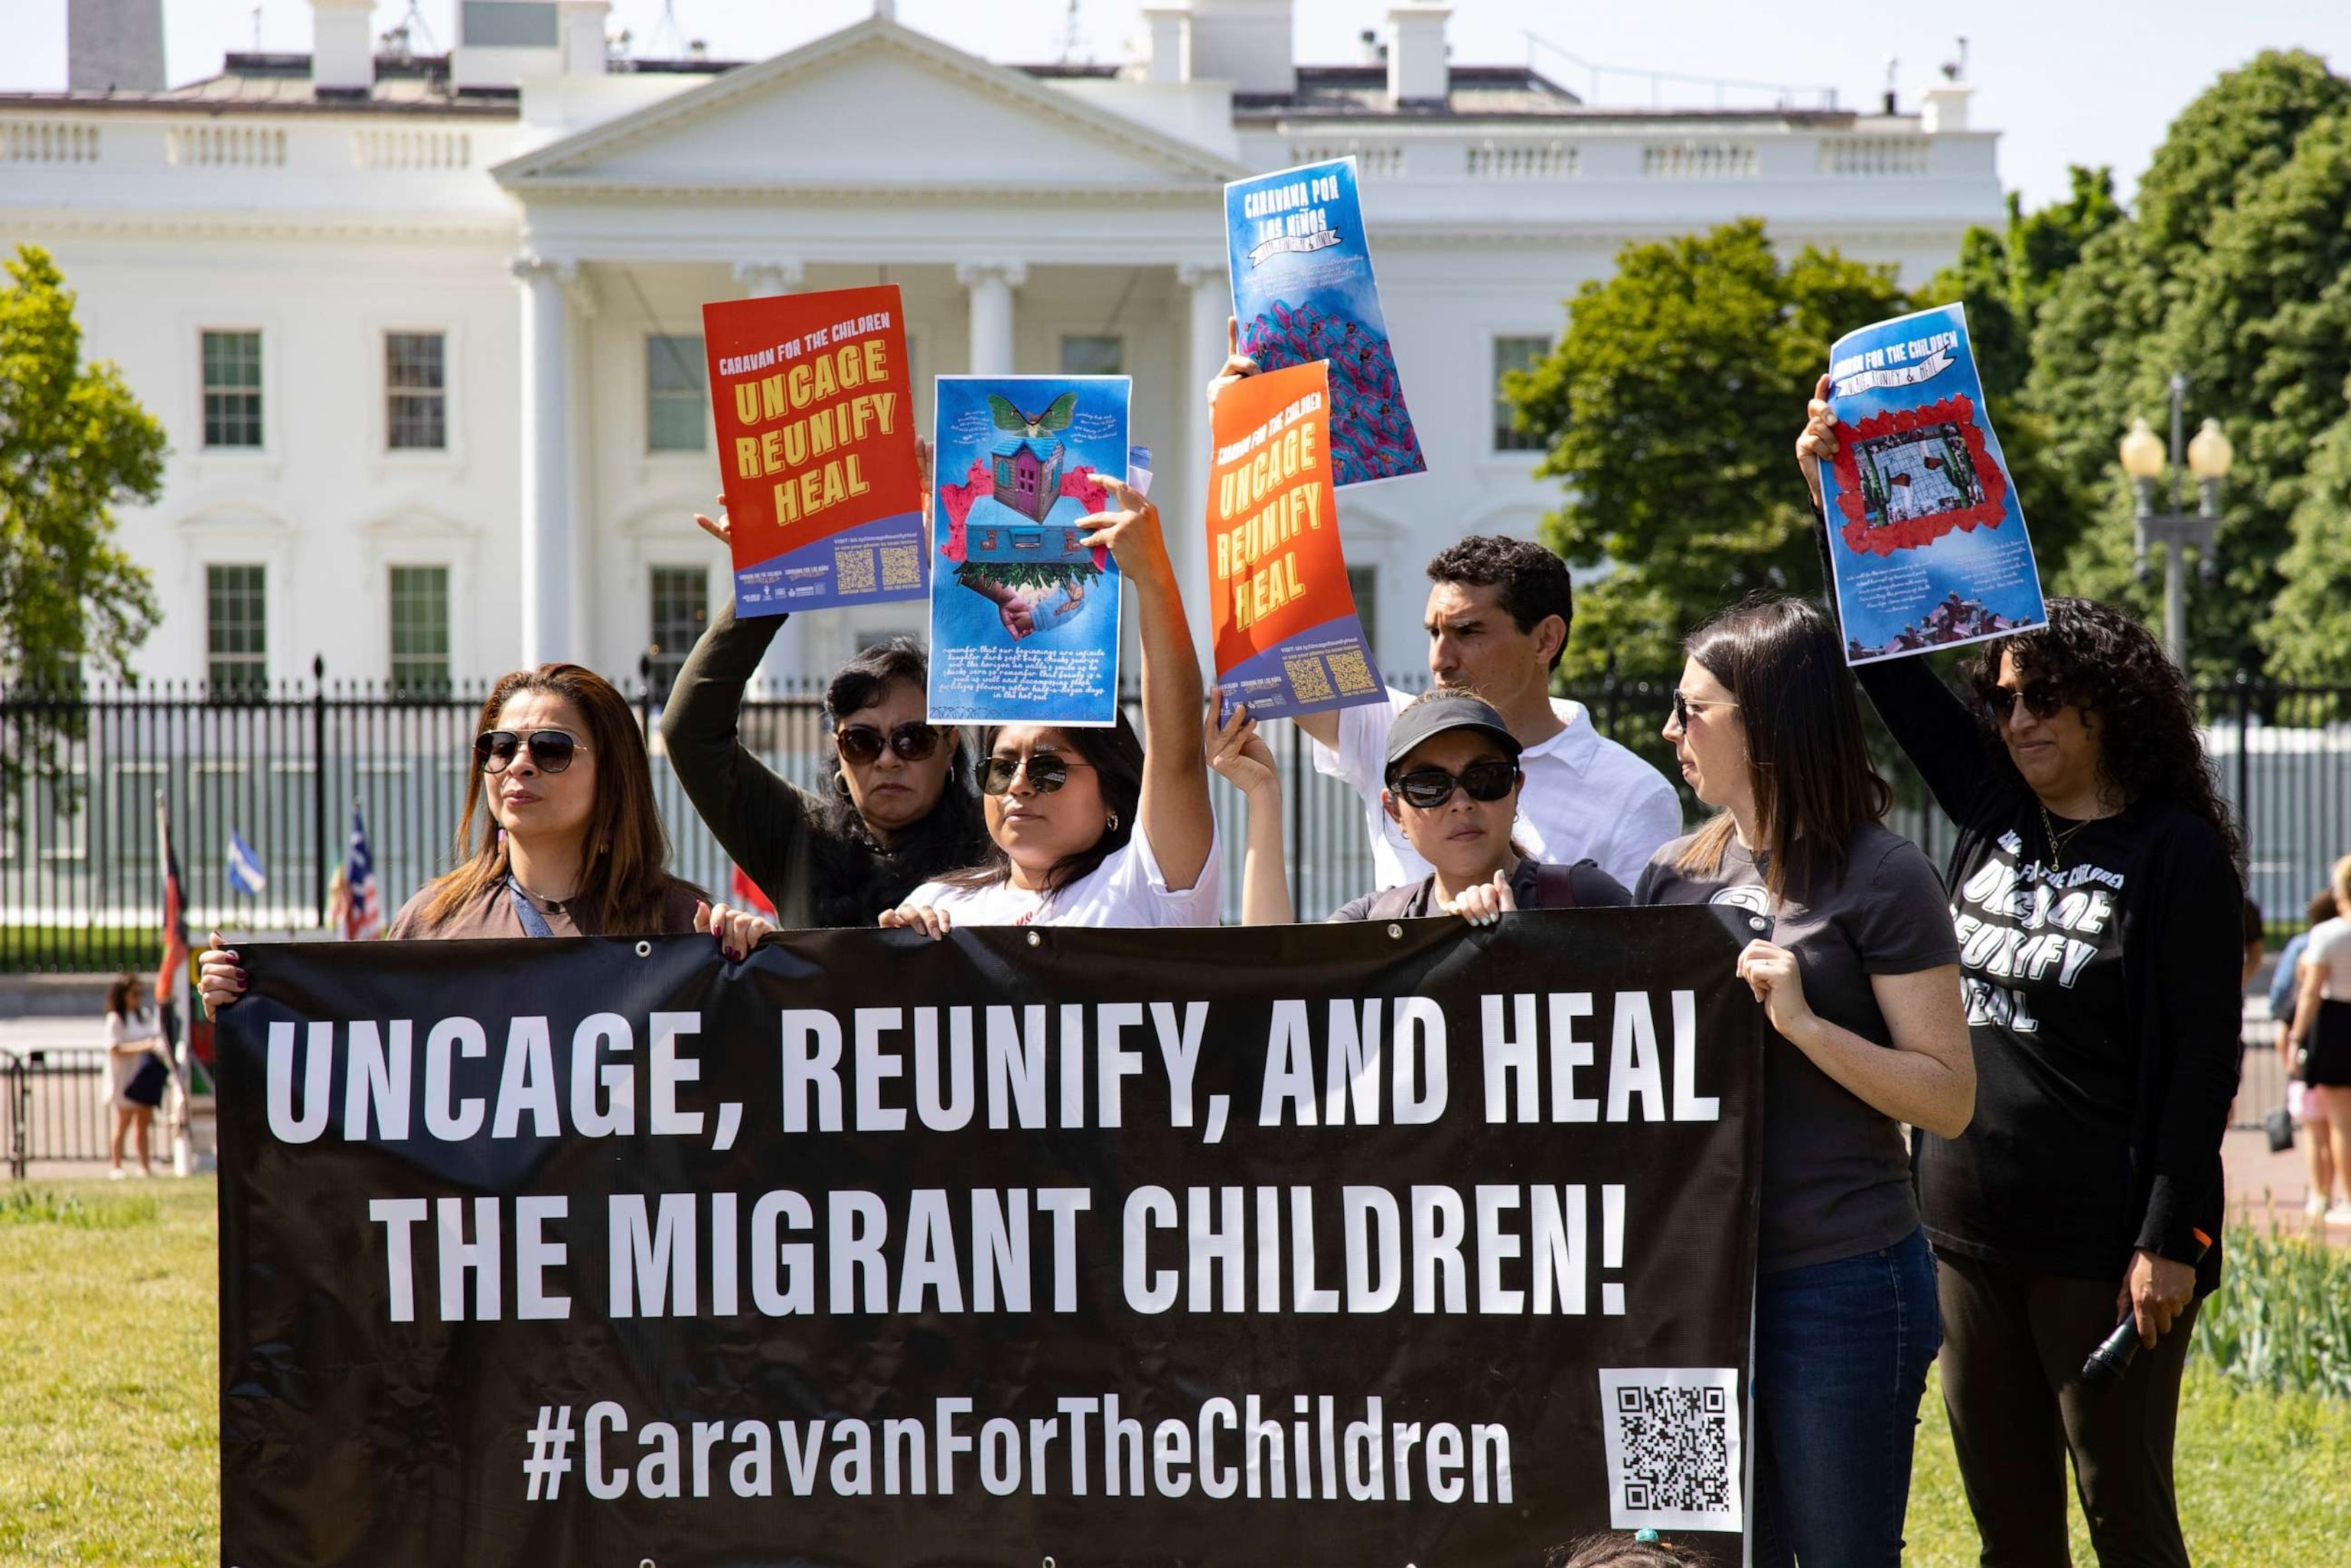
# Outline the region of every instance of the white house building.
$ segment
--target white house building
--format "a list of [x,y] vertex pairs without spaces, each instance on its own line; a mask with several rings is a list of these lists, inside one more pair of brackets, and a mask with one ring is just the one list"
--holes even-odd
[[[1430,472],[1343,496],[1346,547],[1384,663],[1417,668],[1423,561],[1466,531],[1530,532],[1558,497],[1496,403],[1496,376],[1546,349],[1578,284],[1606,273],[1620,246],[1760,214],[1777,239],[1894,263],[1913,284],[1955,256],[1964,229],[2000,215],[1994,134],[1968,126],[1966,87],[1938,84],[1913,112],[1631,110],[1595,107],[1528,67],[1454,65],[1440,5],[1388,5],[1383,57],[1335,68],[1294,61],[1291,0],[1196,0],[1150,9],[1145,57],[1117,66],[1017,66],[977,57],[876,15],[778,57],[748,63],[614,60],[603,0],[463,0],[452,52],[430,59],[379,48],[366,0],[315,0],[311,55],[230,55],[217,77],[172,89],[160,81],[159,0],[74,0],[72,91],[0,97],[0,244],[47,246],[78,293],[89,355],[116,361],[172,443],[162,500],[124,515],[126,547],[155,573],[169,613],[140,657],[146,675],[241,684],[309,673],[431,685],[559,656],[630,675],[646,651],[673,664],[729,580],[720,552],[689,520],[718,488],[697,333],[705,300],[888,281],[902,287],[924,426],[934,373],[1121,371],[1134,377],[1134,435],[1158,452],[1156,491],[1196,606],[1205,591],[1200,513],[1208,441],[1199,389],[1223,358],[1228,306],[1220,187],[1241,174],[1353,153],[1398,362]],[[920,605],[805,617],[780,638],[768,674],[820,674],[875,632],[922,630]]]

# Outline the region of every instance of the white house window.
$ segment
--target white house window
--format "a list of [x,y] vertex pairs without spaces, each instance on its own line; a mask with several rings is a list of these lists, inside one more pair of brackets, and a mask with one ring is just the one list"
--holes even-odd
[[647,443],[649,452],[701,452],[705,450],[705,429],[708,411],[704,340],[700,335],[653,335],[646,337]]
[[446,445],[445,338],[442,333],[386,333],[387,444],[391,450],[444,450]]
[[650,621],[651,624],[649,684],[656,702],[665,700],[684,659],[708,621],[708,575],[703,567],[655,567],[650,570]]
[[266,681],[266,568],[259,564],[213,564],[206,567],[208,680],[213,695],[261,695]]
[[256,331],[206,331],[202,334],[202,375],[204,445],[213,449],[257,449],[263,447],[261,335]]
[[444,566],[393,566],[389,573],[390,673],[393,694],[406,697],[446,695],[450,681],[448,569]]
[[1061,338],[1061,371],[1066,375],[1116,375],[1124,373],[1123,340],[1115,335],[1088,335],[1071,334]]
[[1494,419],[1492,449],[1497,452],[1537,450],[1543,444],[1537,434],[1516,427],[1516,409],[1503,388],[1509,372],[1531,370],[1550,354],[1552,344],[1548,336],[1498,336],[1493,341]]
[[1376,653],[1379,646],[1377,635],[1377,568],[1374,566],[1349,566],[1346,570],[1349,586],[1366,643]]

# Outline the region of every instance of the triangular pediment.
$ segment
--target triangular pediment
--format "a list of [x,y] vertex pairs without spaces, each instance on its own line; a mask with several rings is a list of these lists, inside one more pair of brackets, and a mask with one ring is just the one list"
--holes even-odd
[[877,16],[508,162],[493,172],[517,193],[568,190],[890,192],[918,188],[1050,192],[1207,193],[1249,171],[1207,151]]

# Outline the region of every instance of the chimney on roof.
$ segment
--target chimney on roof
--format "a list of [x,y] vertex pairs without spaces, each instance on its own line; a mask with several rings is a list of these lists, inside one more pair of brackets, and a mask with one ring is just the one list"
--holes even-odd
[[1239,93],[1289,95],[1297,91],[1291,0],[1190,0],[1190,76],[1196,79],[1229,81]]
[[[562,46],[562,74],[569,76],[599,76],[606,74],[610,57],[606,31],[610,10],[609,0],[564,0],[559,8]],[[701,48],[698,40],[693,48]]]
[[1162,5],[1146,6],[1142,13],[1147,33],[1146,80],[1156,83],[1180,83],[1191,80],[1191,11],[1185,5]]
[[1392,5],[1387,14],[1390,39],[1387,58],[1388,91],[1396,105],[1444,103],[1449,96],[1449,66],[1446,30],[1450,9],[1439,5],[1400,4]]
[[312,80],[317,94],[365,97],[371,89],[374,78],[374,43],[371,28],[372,0],[311,0],[314,20]]
[[165,86],[162,0],[68,0],[68,89],[75,92],[158,91]]

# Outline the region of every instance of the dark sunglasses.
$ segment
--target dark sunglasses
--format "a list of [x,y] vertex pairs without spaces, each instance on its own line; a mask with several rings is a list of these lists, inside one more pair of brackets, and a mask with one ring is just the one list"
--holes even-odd
[[2013,690],[1995,685],[1980,688],[1982,712],[1994,729],[2005,727],[2011,720],[2016,704],[2021,701],[2031,715],[2039,719],[2052,718],[2065,705],[2066,699],[2052,680],[2043,677],[2028,682],[2022,688]]
[[998,797],[1008,793],[1025,766],[1030,788],[1038,794],[1050,794],[1067,783],[1071,768],[1092,765],[1052,753],[1037,753],[1026,758],[1000,756],[988,756],[981,768],[979,783],[983,794]]
[[885,747],[908,763],[930,758],[939,747],[940,731],[925,722],[908,721],[895,727],[886,734],[872,725],[851,725],[834,732],[835,746],[843,759],[862,767],[878,760]]
[[1689,699],[1680,688],[1675,688],[1670,694],[1673,720],[1677,727],[1686,730],[1689,727],[1691,715],[1694,709],[1702,716],[1707,710],[1717,707],[1737,708],[1740,705],[1728,699]]
[[482,771],[495,774],[505,771],[527,744],[534,765],[541,773],[559,774],[569,768],[576,753],[584,749],[570,733],[559,729],[540,729],[530,732],[527,737],[515,731],[501,729],[478,734],[474,743],[474,752]]
[[1391,779],[1389,788],[1406,803],[1421,810],[1433,810],[1449,803],[1457,788],[1466,791],[1472,800],[1489,803],[1506,798],[1520,779],[1518,765],[1508,760],[1491,759],[1472,763],[1457,775],[1434,767],[1417,768]]

